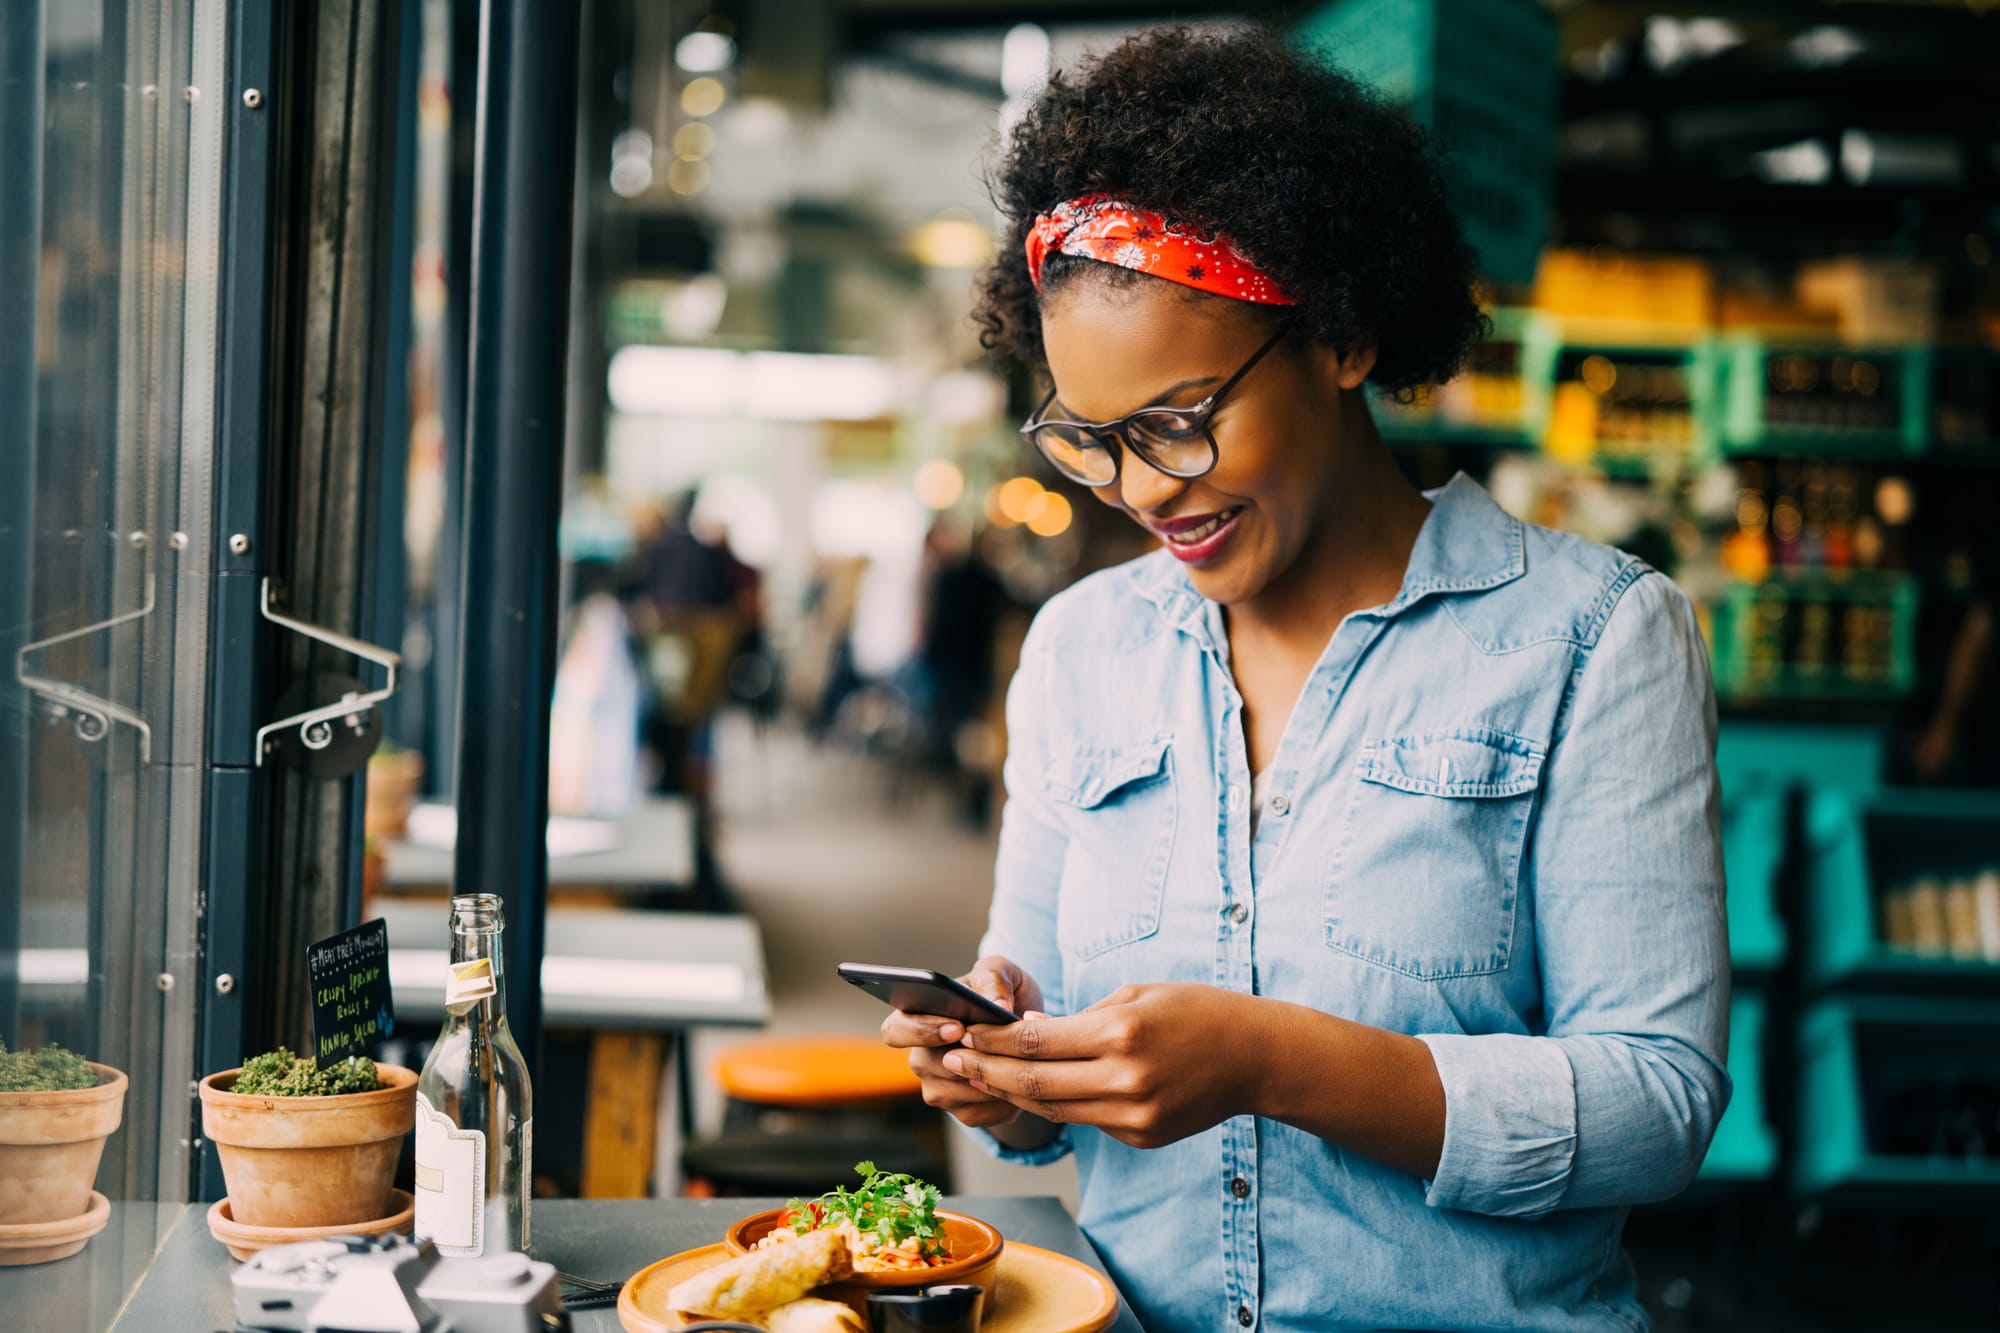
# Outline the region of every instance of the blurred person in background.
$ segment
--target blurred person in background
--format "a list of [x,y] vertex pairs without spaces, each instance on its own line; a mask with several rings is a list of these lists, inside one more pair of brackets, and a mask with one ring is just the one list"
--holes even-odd
[[2000,524],[2000,505],[1989,499],[1978,506],[1966,534],[1971,593],[1948,652],[1937,706],[1915,742],[1913,758],[1917,778],[1926,782],[2000,787],[2000,618]]
[[1012,1162],[1077,1157],[1081,1221],[1148,1329],[1514,1328],[1627,1330],[1648,1324],[1620,1238],[1629,1206],[1674,1194],[1692,1180],[1726,1104],[1727,973],[1712,684],[1692,609],[1669,579],[1629,555],[1514,520],[1464,475],[1428,494],[1407,483],[1376,430],[1366,397],[1448,380],[1482,330],[1470,255],[1421,130],[1278,35],[1162,30],[1056,76],[1017,125],[995,186],[1008,229],[979,309],[989,346],[1054,383],[1023,431],[1054,467],[1147,530],[1162,548],[1062,592],[1037,616],[1008,696],[1007,797],[989,928],[967,983],[1027,1018],[994,1028],[892,1013],[883,1036],[909,1052],[926,1094]]
[[694,530],[694,495],[688,492],[670,500],[640,540],[638,556],[639,589],[632,618],[646,644],[647,673],[653,697],[647,732],[657,763],[656,791],[685,794],[705,810],[709,795],[710,722],[726,688],[729,668],[746,633],[745,608],[757,605],[755,577],[721,545]]
[[[934,521],[925,539],[926,581],[920,660],[926,709],[927,760],[934,774],[960,773],[961,740],[967,727],[985,717],[993,693],[996,643],[999,621],[1008,599],[1000,582],[979,557],[968,525],[947,515]],[[987,817],[988,785],[983,772],[966,772],[963,814],[969,823],[982,827]]]

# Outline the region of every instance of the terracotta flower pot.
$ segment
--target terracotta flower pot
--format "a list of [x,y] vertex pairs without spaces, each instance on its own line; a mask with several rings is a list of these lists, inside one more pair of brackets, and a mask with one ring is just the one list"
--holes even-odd
[[91,1209],[92,1186],[107,1139],[120,1126],[127,1081],[125,1074],[104,1064],[89,1064],[99,1081],[94,1088],[66,1091],[0,1092],[0,1227],[47,1223],[79,1218]]
[[377,1065],[381,1088],[373,1092],[313,1097],[248,1096],[231,1092],[240,1068],[209,1075],[199,1085],[204,1136],[216,1144],[235,1222],[254,1227],[328,1227],[372,1222],[390,1214],[394,1174],[403,1137],[414,1127],[417,1075],[404,1067]]
[[398,751],[373,755],[367,764],[365,785],[364,830],[368,836],[399,836],[405,831],[410,812],[415,805],[424,770],[423,755],[414,751]]

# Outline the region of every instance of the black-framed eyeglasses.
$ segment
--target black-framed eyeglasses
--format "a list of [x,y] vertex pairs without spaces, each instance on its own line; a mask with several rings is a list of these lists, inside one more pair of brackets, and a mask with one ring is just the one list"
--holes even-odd
[[1042,418],[1056,397],[1053,387],[1019,431],[1066,478],[1092,488],[1111,484],[1119,478],[1121,453],[1116,443],[1136,453],[1156,471],[1181,479],[1196,479],[1215,468],[1220,452],[1208,422],[1224,398],[1293,327],[1288,321],[1215,391],[1191,407],[1149,406],[1105,423]]

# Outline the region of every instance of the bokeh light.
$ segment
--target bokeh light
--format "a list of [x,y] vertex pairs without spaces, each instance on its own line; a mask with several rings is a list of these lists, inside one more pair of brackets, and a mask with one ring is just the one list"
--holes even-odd
[[698,159],[678,158],[668,169],[666,178],[669,188],[679,195],[693,195],[705,188],[710,178],[710,168],[706,162]]
[[1036,498],[1045,493],[1040,483],[1032,477],[1017,476],[1002,484],[999,489],[998,504],[1000,511],[1013,523],[1020,524],[1029,520],[1029,507]]
[[1042,537],[1054,537],[1066,531],[1071,524],[1073,512],[1070,502],[1062,494],[1044,490],[1029,506],[1030,512],[1025,521],[1028,530]]
[[948,460],[937,459],[926,462],[917,469],[912,482],[917,497],[931,510],[945,510],[956,504],[964,491],[964,477],[957,465]]
[[712,115],[720,109],[726,100],[726,90],[720,81],[711,77],[701,77],[690,81],[682,91],[681,100],[682,109],[690,116],[703,117]]
[[698,121],[684,124],[675,131],[672,140],[673,149],[678,157],[690,159],[706,158],[713,150],[716,140],[716,132],[711,125]]

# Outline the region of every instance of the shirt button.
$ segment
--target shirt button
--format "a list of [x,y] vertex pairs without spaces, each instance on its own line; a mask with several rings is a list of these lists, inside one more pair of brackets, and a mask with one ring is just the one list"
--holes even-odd
[[1247,920],[1249,913],[1248,907],[1240,902],[1230,908],[1229,914],[1232,921],[1239,924]]
[[1233,785],[1228,789],[1227,798],[1228,809],[1232,812],[1237,812],[1242,809],[1244,802],[1242,787]]
[[1254,1321],[1254,1317],[1248,1305],[1240,1306],[1237,1312],[1237,1320],[1240,1325],[1246,1328],[1250,1327]]
[[1273,814],[1281,817],[1287,814],[1290,808],[1288,799],[1283,795],[1274,795],[1269,802],[1269,808]]
[[1251,1192],[1251,1186],[1245,1177],[1238,1176],[1231,1181],[1230,1190],[1237,1199],[1246,1199]]

